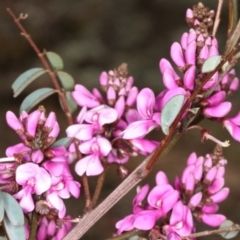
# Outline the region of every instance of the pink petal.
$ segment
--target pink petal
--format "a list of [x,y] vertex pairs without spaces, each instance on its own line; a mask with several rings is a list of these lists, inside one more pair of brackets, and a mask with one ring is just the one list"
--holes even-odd
[[240,142],[240,128],[234,124],[230,121],[228,120],[224,120],[224,125],[229,132],[230,134],[235,140]]
[[23,143],[18,143],[20,144],[17,144],[7,148],[5,154],[7,155],[5,156],[12,157],[14,156],[12,155],[19,153],[23,153],[24,155],[32,150],[30,148],[25,146]]
[[217,204],[213,203],[215,204],[208,205],[204,205],[201,210],[203,213],[210,214],[217,212],[219,208]]
[[107,99],[110,101],[115,101],[116,99],[116,92],[112,86],[110,86],[107,91]]
[[72,93],[72,95],[77,104],[83,107],[84,106],[88,107],[90,108],[95,107],[99,105],[99,102],[97,98],[88,90],[83,86],[79,84],[77,84],[76,86],[75,84],[75,89]]
[[130,215],[124,218],[124,219],[117,222],[116,225],[115,225],[118,230],[117,234],[119,235],[124,231],[130,231],[134,229],[135,228],[133,224],[134,219],[134,215],[132,215],[134,214]]
[[206,45],[204,45],[204,46],[201,50],[199,54],[199,58],[205,60],[209,57],[209,47]]
[[33,151],[31,155],[31,160],[35,163],[39,163],[43,160],[44,156],[43,152],[40,150],[33,150]]
[[94,176],[98,175],[102,173],[104,169],[101,162],[100,158],[97,156],[91,156],[93,157],[89,160],[88,165],[86,171],[86,175],[89,176]]
[[181,41],[181,47],[185,50],[187,46],[188,42],[188,33],[186,32],[182,35],[181,39],[180,43]]
[[209,102],[210,106],[215,106],[219,104],[224,100],[226,96],[226,92],[225,91],[222,91],[218,92],[208,98],[207,101]]
[[154,151],[158,144],[158,143],[151,141],[147,139],[134,139],[130,140],[133,146],[141,151],[150,153]]
[[210,197],[213,202],[215,203],[219,203],[225,200],[228,196],[229,192],[229,188],[222,188],[221,190]]
[[112,149],[112,145],[111,144],[106,138],[100,137],[98,138],[96,139],[98,140],[96,140],[99,146],[99,150],[101,155],[103,156],[107,156]]
[[54,112],[50,112],[50,113],[47,118],[45,123],[44,126],[49,128],[53,128],[54,125],[56,121],[56,116]]
[[187,65],[188,64],[195,65],[196,59],[196,43],[197,42],[193,41],[187,46],[185,53],[185,57]]
[[178,85],[175,80],[171,71],[172,70],[166,69],[165,70],[163,73],[163,82],[166,88],[169,89],[177,88],[178,86]]
[[106,72],[102,72],[100,75],[99,80],[101,86],[106,86],[108,82],[108,74]]
[[151,131],[158,126],[156,123],[151,120],[143,120],[135,122],[134,122],[128,125],[128,127],[122,132],[123,134],[123,138],[126,139],[131,139],[143,137]]
[[133,223],[135,228],[142,230],[149,230],[153,228],[155,224],[157,219],[161,216],[159,212],[151,210],[145,210],[141,212],[134,217],[134,223]]
[[221,190],[224,185],[225,181],[223,177],[221,177],[216,179],[215,179],[213,183],[212,182],[211,186],[208,187],[208,192],[209,194],[213,194]]
[[70,126],[66,129],[67,136],[70,137],[75,137],[79,139],[84,141],[89,140],[91,139],[93,135],[94,127],[93,125],[85,124],[74,124]]
[[132,76],[131,76],[129,77],[128,77],[126,81],[126,85],[125,88],[127,92],[129,92],[133,85],[134,81],[134,80]]
[[39,169],[39,166],[37,164],[31,163],[26,163],[17,167],[16,172],[16,182],[21,185],[25,185],[28,179],[34,177],[37,173]]
[[30,114],[29,115],[26,122],[26,129],[29,134],[29,135],[34,137],[36,133],[36,131],[38,124],[41,113],[39,110],[37,110],[35,111]]
[[174,42],[171,47],[170,53],[171,57],[174,62],[178,67],[183,67],[181,68],[185,67],[185,62],[182,49],[180,44],[178,42]]
[[84,106],[79,113],[76,119],[76,120],[79,124],[83,123],[83,122],[85,118],[85,116],[87,112],[87,108],[88,107]]
[[201,219],[204,223],[212,227],[217,227],[223,223],[223,221],[227,220],[225,219],[227,218],[223,215],[219,214],[202,214]]
[[222,117],[226,116],[229,112],[231,110],[232,106],[231,102],[223,102],[219,104],[219,105],[211,107],[208,107],[204,109],[204,114],[208,117]]
[[166,175],[163,171],[159,171],[156,176],[155,178],[156,184],[156,185],[161,186],[159,185],[169,184],[169,183],[168,179]]
[[207,182],[208,184],[212,182],[215,178],[217,173],[217,167],[215,166],[211,168],[207,173],[204,179],[204,182]]
[[194,152],[190,154],[187,161],[187,165],[191,165],[195,164],[195,163],[197,160],[197,156],[195,152]]
[[118,114],[118,118],[119,120],[122,116],[124,112],[125,108],[125,98],[122,96],[120,96],[116,102],[114,106],[114,108],[117,112]]
[[140,91],[137,97],[137,109],[141,117],[145,118],[143,119],[148,119],[152,116],[153,112],[153,108],[155,104],[155,98],[154,94],[152,90],[148,88],[144,88],[144,89]]
[[51,178],[49,174],[44,168],[40,167],[39,166],[38,172],[35,176],[36,181],[35,184],[34,191],[35,189],[36,194],[40,195],[48,190],[49,190],[49,189],[51,185]]
[[99,115],[99,119],[98,122],[100,126],[104,126],[103,125],[112,123],[116,121],[118,117],[118,111],[113,108],[107,107],[101,111]]
[[20,203],[20,205],[24,212],[32,212],[35,206],[34,207],[34,203],[32,197],[32,193],[31,191],[27,191],[25,196],[21,199],[19,203]]
[[184,85],[187,89],[192,90],[194,89],[195,82],[196,68],[195,66],[192,66],[185,72],[183,80],[184,81]]
[[6,119],[7,123],[12,129],[16,131],[19,130],[23,129],[23,125],[22,124],[13,112],[9,111],[6,114]]
[[131,107],[132,106],[135,104],[138,93],[138,88],[136,87],[132,87],[128,94],[126,101],[126,105]]
[[202,199],[202,192],[197,192],[199,193],[194,194],[190,199],[188,204],[190,208],[194,207],[194,208],[198,206]]

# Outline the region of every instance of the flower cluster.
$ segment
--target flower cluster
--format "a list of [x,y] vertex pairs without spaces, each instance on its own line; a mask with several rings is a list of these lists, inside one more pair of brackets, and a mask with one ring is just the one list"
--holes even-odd
[[[166,90],[158,95],[155,102],[161,101],[164,95],[170,92],[176,92],[171,95],[182,94],[189,96],[204,78],[201,68],[205,60],[212,56],[216,56],[219,55],[218,48],[218,43],[217,39],[211,36],[211,31],[213,20],[214,12],[205,7],[202,3],[200,3],[192,8],[194,10],[188,9],[186,14],[186,18],[191,27],[190,31],[186,32],[182,35],[180,43],[176,42],[173,43],[170,51],[171,57],[176,66],[181,73],[181,76],[178,75],[169,61],[165,59],[161,59],[159,65],[163,79],[163,83],[166,88]],[[218,122],[222,122],[235,140],[240,141],[239,126],[239,114],[233,118],[226,118],[232,107],[231,102],[225,101],[226,97],[233,92],[237,91],[239,87],[239,79],[236,77],[234,69],[227,71],[217,71],[210,80],[206,82],[191,107],[201,110],[199,112],[206,118]],[[160,103],[155,106],[159,110],[158,106],[162,106]]]
[[[20,205],[25,213],[30,213],[35,210],[39,214],[39,218],[44,217],[54,220],[63,219],[66,213],[66,208],[63,199],[68,199],[71,195],[78,198],[80,194],[80,184],[74,181],[67,162],[66,154],[66,150],[64,146],[53,146],[60,131],[59,125],[56,119],[55,113],[51,112],[46,118],[45,110],[41,107],[29,114],[23,111],[18,119],[13,112],[7,112],[6,119],[9,126],[19,135],[21,142],[6,149],[7,158],[3,158],[0,165],[1,169],[0,180],[1,188],[10,193],[18,200]],[[44,223],[43,219],[41,222]]]
[[[156,186],[147,194],[149,189],[148,185],[143,186],[138,192],[133,201],[133,213],[116,223],[117,233],[120,234],[125,231],[130,231],[134,229],[145,230],[159,229],[160,233],[165,235],[169,239],[181,239],[182,236],[187,236],[196,231],[193,217],[200,221],[212,227],[218,226],[226,219],[224,215],[217,214],[218,208],[218,204],[226,199],[229,193],[229,189],[224,187],[224,180],[225,166],[227,162],[222,155],[221,147],[217,146],[212,154],[207,154],[206,157],[197,157],[196,153],[192,153],[187,160],[187,165],[183,172],[181,177],[177,177],[172,186],[169,182],[166,175],[161,171],[156,174]],[[147,203],[143,205],[143,200],[147,195]]]
[[[147,133],[159,126],[159,114],[154,114],[153,109],[155,98],[153,92],[149,89],[144,89],[138,95],[138,89],[133,84],[133,78],[128,75],[126,64],[122,64],[120,67],[107,73],[103,72],[100,76],[100,84],[104,93],[102,95],[95,87],[91,92],[83,86],[79,84],[76,85],[72,95],[75,100],[82,108],[77,118],[77,123],[68,127],[66,131],[68,137],[75,138],[79,141],[79,146],[78,150],[83,154],[83,158],[78,161],[75,166],[75,171],[81,176],[86,173],[87,176],[100,175],[104,169],[104,164],[114,163],[120,165],[125,163],[129,160],[130,156],[135,156],[138,154],[146,155],[154,150],[158,143],[144,138]],[[70,144],[69,150],[73,156],[76,151],[74,144]],[[134,106],[137,101],[137,110]]]

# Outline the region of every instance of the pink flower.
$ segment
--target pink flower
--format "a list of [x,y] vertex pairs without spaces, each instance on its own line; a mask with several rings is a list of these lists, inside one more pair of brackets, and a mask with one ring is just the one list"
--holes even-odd
[[176,233],[180,236],[186,236],[192,233],[193,229],[194,229],[194,225],[193,221],[192,214],[189,208],[182,203],[182,201],[178,201],[175,205],[171,214],[169,228],[168,230],[169,232],[173,231]]
[[96,96],[93,94],[82,85],[76,83],[74,91],[73,90],[72,95],[74,99],[78,105],[83,107],[84,106],[91,108],[100,105],[100,103]]
[[143,137],[148,133],[155,128],[159,126],[160,117],[159,113],[155,113],[153,112],[155,103],[155,98],[154,94],[151,89],[145,88],[143,90],[139,92],[137,99],[137,106],[138,112],[140,116],[143,120],[136,121],[131,123],[127,127],[122,133],[124,139],[131,139]]
[[83,154],[89,155],[79,160],[75,166],[75,170],[77,174],[81,176],[82,176],[85,172],[87,176],[93,176],[101,174],[104,169],[101,162],[101,157],[107,156],[111,150],[112,148],[111,143],[105,138],[98,136],[100,137],[95,137],[90,140],[80,144],[79,149]]
[[32,197],[32,194],[37,193],[35,194],[40,195],[45,192],[50,188],[51,184],[51,178],[49,174],[44,168],[40,167],[36,164],[32,163],[26,163],[19,166],[16,171],[16,182],[23,187],[19,192],[15,194],[15,198],[20,199],[20,205],[23,209],[26,212],[30,212],[34,209],[34,205]]

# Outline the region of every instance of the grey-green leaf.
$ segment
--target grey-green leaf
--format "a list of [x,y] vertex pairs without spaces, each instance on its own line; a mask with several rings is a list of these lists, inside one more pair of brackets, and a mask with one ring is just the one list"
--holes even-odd
[[31,83],[40,76],[46,72],[46,70],[41,68],[35,68],[28,70],[20,75],[14,82],[12,85],[12,88],[14,93],[14,97],[16,97]]
[[4,215],[4,206],[2,196],[2,191],[0,191],[0,222],[2,222]]
[[62,70],[64,65],[63,66],[63,61],[59,55],[53,52],[47,52],[45,53],[52,67],[57,70]]
[[61,71],[58,71],[57,74],[61,83],[63,88],[67,91],[71,91],[74,87],[75,84],[74,81],[73,77],[69,74],[65,72]]
[[164,134],[167,135],[169,134],[169,128],[173,122],[180,111],[184,102],[185,96],[186,95],[177,95],[168,100],[168,101],[163,108],[161,115],[160,120],[161,127]]
[[215,56],[212,56],[207,59],[203,64],[202,67],[202,73],[206,73],[214,71],[219,64],[220,64],[222,57],[219,55]]
[[[68,90],[65,94],[67,103],[70,113],[72,113],[76,111],[78,107],[78,106],[72,97],[71,91],[70,93]],[[63,105],[60,98],[59,99],[61,107],[63,110],[64,111]]]
[[1,195],[2,195],[2,199],[6,214],[7,215],[9,220],[13,226],[20,226],[24,224],[24,217],[23,212],[19,204],[14,197],[9,194],[10,193],[2,192]]
[[[232,232],[227,232],[219,233],[219,236],[220,234],[223,238],[228,239],[234,238],[239,232],[237,231],[230,231]],[[219,229],[222,229],[231,227],[235,224],[233,222],[229,220],[225,220],[219,227]]]
[[26,239],[24,227],[23,225],[21,226],[16,226],[12,225],[7,216],[8,215],[5,215],[3,220],[5,229],[9,240],[24,240]]
[[63,138],[62,138],[58,140],[52,145],[51,144],[51,148],[56,147],[62,146],[67,147],[70,145],[72,139],[67,137]]
[[55,91],[55,90],[51,88],[42,88],[33,92],[26,97],[23,101],[20,107],[20,114],[23,111],[28,111],[35,106],[40,102],[46,98],[56,92]]

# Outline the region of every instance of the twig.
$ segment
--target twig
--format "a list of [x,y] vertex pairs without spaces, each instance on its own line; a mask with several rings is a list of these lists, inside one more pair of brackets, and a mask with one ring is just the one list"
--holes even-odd
[[218,4],[217,11],[214,23],[213,29],[212,36],[215,37],[220,21],[221,20],[220,18],[223,2],[223,0],[218,0]]
[[235,29],[233,31],[230,37],[227,42],[225,52],[225,54],[228,54],[231,50],[232,49],[233,49],[239,40],[240,36],[240,19],[237,24]]
[[127,239],[135,235],[142,235],[140,234],[144,233],[144,231],[133,229],[135,230],[130,231],[126,233],[122,234],[121,235],[106,239],[104,240],[122,240]]
[[107,171],[109,167],[107,165],[104,169],[103,173],[100,175],[99,175],[95,189],[92,200],[92,208],[96,208],[95,207],[97,203],[97,201],[100,195],[103,185],[106,175]]
[[38,226],[38,222],[37,215],[36,211],[33,211],[32,213],[31,220],[30,233],[29,240],[35,240]]
[[191,234],[185,237],[180,237],[184,240],[188,240],[194,238],[207,236],[212,235],[223,233],[225,233],[233,231],[240,231],[240,226],[238,225],[233,225],[233,226],[225,228],[210,230],[208,230],[196,233]]
[[238,5],[237,1],[239,0],[228,0],[228,29],[227,34],[228,38],[230,37],[233,31],[236,26],[238,19]]

